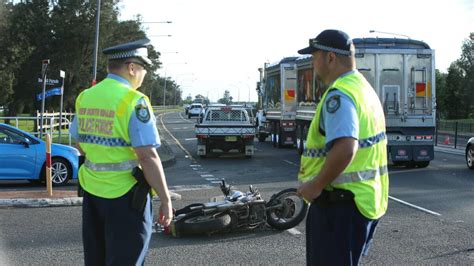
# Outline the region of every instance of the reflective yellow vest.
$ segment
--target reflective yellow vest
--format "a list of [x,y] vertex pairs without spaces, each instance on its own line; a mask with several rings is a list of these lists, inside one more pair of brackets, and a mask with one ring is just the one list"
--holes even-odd
[[309,129],[307,138],[306,147],[301,158],[301,164],[298,179],[304,183],[316,177],[324,165],[328,151],[326,149],[326,139],[319,129],[322,107],[330,90],[337,89],[351,98],[356,106],[359,123],[358,150],[353,160],[340,176],[324,189],[329,190],[336,188],[349,190],[354,193],[356,205],[361,214],[370,219],[377,219],[385,213],[388,205],[388,179],[386,138],[384,113],[379,99],[371,86],[359,72],[355,72],[337,79],[323,95]]
[[79,180],[83,189],[89,193],[104,198],[117,198],[128,192],[137,181],[131,174],[133,167],[138,165],[137,157],[132,147],[129,132],[129,124],[130,118],[135,109],[137,101],[144,97],[148,103],[148,107],[151,107],[147,97],[125,84],[111,78],[107,78],[95,86],[83,91],[76,100],[76,110],[78,121],[79,145],[86,155],[86,159],[79,171]]

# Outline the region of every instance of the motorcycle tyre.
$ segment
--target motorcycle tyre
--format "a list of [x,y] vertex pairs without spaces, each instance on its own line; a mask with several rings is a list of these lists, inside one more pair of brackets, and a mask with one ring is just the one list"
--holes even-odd
[[213,219],[201,221],[196,221],[195,222],[196,218],[204,217],[202,216],[193,217],[183,221],[180,226],[180,230],[179,230],[182,235],[190,235],[205,234],[219,231],[224,229],[228,227],[231,223],[231,218],[229,214],[225,214],[217,216]]
[[[301,200],[303,204],[303,206],[300,211],[290,222],[286,223],[279,223],[275,221],[275,220],[271,218],[271,214],[274,212],[273,210],[267,211],[267,222],[271,227],[276,229],[279,230],[286,230],[292,228],[296,226],[305,218],[308,208],[308,204],[301,197]],[[297,189],[293,188],[289,188],[281,191],[274,196],[273,199],[274,201],[282,195],[290,192],[294,192],[296,194]],[[271,206],[272,204],[272,199],[267,205],[267,206]]]

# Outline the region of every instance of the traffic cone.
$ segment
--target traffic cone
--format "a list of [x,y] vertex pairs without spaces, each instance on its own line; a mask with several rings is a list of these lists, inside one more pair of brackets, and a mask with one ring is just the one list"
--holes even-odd
[[449,137],[450,136],[446,135],[445,139],[443,143],[443,144],[448,145],[449,145]]

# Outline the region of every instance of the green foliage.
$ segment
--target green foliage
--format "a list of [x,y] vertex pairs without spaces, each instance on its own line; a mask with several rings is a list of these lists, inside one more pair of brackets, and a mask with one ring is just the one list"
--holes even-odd
[[[0,106],[8,106],[9,115],[13,116],[20,112],[33,113],[40,108],[40,102],[35,101],[36,94],[41,93],[41,85],[37,82],[41,74],[42,59],[51,59],[47,74],[48,78],[59,79],[59,70],[67,72],[64,82],[64,110],[73,110],[76,97],[83,90],[91,86],[93,65],[93,56],[95,43],[96,13],[97,1],[63,0],[51,1],[45,0],[23,1],[16,1],[0,0],[0,46],[3,50],[0,54]],[[107,60],[101,52],[104,48],[146,37],[141,21],[141,17],[127,21],[118,21],[119,14],[118,1],[114,0],[106,0],[101,2],[100,31],[98,48],[97,81],[101,80],[107,76],[106,68]],[[154,64],[149,70],[140,90],[147,95],[152,95],[152,104],[162,104],[164,79],[154,73],[161,66],[160,53],[150,46],[148,55]],[[166,97],[168,103],[180,102],[181,91],[176,85],[174,81],[169,80]],[[46,99],[46,110],[59,110],[60,97],[51,97]]]
[[445,84],[437,84],[437,86],[441,86],[441,91],[439,95],[437,95],[438,101],[438,109],[449,119],[455,119],[470,118],[474,117],[474,103],[472,95],[474,95],[474,44],[473,40],[467,39],[463,42],[462,49],[462,53],[460,58],[451,64],[445,77]]
[[437,68],[436,73],[436,97],[437,103],[438,117],[446,117],[446,100],[445,102],[446,96],[446,78],[447,74],[440,72]]
[[223,97],[218,100],[218,103],[226,104],[230,104],[232,101],[232,96],[230,96],[230,92],[227,90],[225,90]]

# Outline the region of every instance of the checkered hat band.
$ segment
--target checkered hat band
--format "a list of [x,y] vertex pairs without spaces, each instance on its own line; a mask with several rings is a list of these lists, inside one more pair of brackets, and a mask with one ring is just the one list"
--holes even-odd
[[120,52],[115,53],[110,55],[110,59],[119,59],[137,57],[147,57],[148,55],[148,53],[147,48],[138,48],[138,49]]
[[[359,140],[358,142],[359,148],[366,148],[371,147],[386,139],[386,135],[384,131],[374,136],[364,139]],[[303,153],[303,156],[313,158],[325,157],[329,151],[325,148],[306,148]]]
[[327,46],[316,43],[315,42],[312,46],[317,49],[327,51],[336,53],[342,55],[350,56],[353,52],[352,51],[348,51],[340,49]]
[[96,136],[92,135],[80,134],[78,140],[80,142],[85,143],[94,144],[111,147],[127,147],[131,146],[131,144],[120,138],[111,138]]

